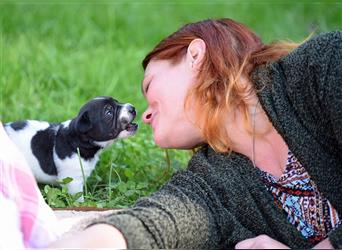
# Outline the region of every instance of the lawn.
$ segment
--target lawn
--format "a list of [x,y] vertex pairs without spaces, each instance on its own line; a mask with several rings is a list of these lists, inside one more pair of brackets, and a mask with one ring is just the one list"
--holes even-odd
[[62,3],[55,1],[0,1],[0,121],[5,122],[26,119],[44,120],[54,122],[68,120],[76,115],[81,105],[95,96],[110,95],[121,101],[134,104],[138,112],[139,131],[134,137],[118,142],[104,152],[96,169],[88,180],[85,202],[80,204],[63,189],[46,185],[40,185],[43,194],[49,204],[54,207],[79,206],[114,207],[127,207],[134,203],[137,198],[150,194],[167,181],[174,172],[186,168],[186,164],[191,154],[185,151],[161,150],[154,145],[150,128],[142,123],[140,117],[147,105],[141,93],[140,86],[143,75],[141,61],[146,53],[161,39],[186,23],[208,18],[229,17],[246,24],[253,29],[262,37],[264,42],[280,39],[289,39],[295,41],[303,41],[313,30],[317,33],[341,29],[342,19],[342,4],[338,1],[246,1],[174,1],[169,3],[162,1],[70,1]]

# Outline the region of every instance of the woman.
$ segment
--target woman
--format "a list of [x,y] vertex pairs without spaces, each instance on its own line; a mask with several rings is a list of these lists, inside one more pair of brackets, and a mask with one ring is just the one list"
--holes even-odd
[[122,248],[300,248],[342,248],[342,138],[342,31],[323,34],[309,40],[298,47],[289,43],[278,43],[263,45],[259,38],[245,26],[229,19],[203,21],[186,25],[159,43],[146,57],[143,62],[145,73],[142,89],[149,106],[143,115],[143,121],[152,127],[155,143],[163,148],[198,149],[190,161],[187,169],[174,175],[171,180],[157,192],[148,197],[138,200],[133,208],[120,211],[96,222],[84,231],[54,246],[80,247],[107,246]]

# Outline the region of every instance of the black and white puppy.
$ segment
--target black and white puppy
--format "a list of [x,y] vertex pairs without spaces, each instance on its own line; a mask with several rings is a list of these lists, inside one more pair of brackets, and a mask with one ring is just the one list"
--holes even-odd
[[[111,97],[96,97],[88,102],[80,109],[79,113],[74,119],[59,123],[52,123],[41,121],[30,120],[7,123],[4,127],[7,133],[24,155],[35,176],[36,180],[41,183],[53,184],[67,177],[71,177],[74,180],[67,184],[70,195],[78,192],[82,192],[84,183],[80,162],[77,151],[77,147],[80,153],[85,177],[89,177],[95,166],[98,160],[101,150],[110,145],[117,139],[129,137],[136,132],[138,125],[132,122],[136,116],[136,112],[134,107],[128,103],[124,104],[120,103]],[[84,200],[82,196],[80,200]]]

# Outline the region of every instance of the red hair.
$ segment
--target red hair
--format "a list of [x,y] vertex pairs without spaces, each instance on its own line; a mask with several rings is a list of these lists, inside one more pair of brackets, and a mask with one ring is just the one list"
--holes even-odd
[[231,143],[224,124],[227,117],[221,114],[234,113],[234,110],[240,109],[244,115],[246,128],[250,131],[250,116],[248,100],[256,92],[251,84],[245,84],[241,82],[241,76],[246,77],[249,81],[249,76],[255,67],[277,60],[299,45],[293,43],[285,42],[279,42],[268,45],[264,45],[256,34],[244,25],[228,18],[222,19],[208,20],[187,24],[174,33],[162,40],[152,51],[147,54],[142,63],[144,70],[151,60],[169,60],[176,65],[185,55],[188,47],[192,40],[199,38],[205,42],[206,46],[206,52],[199,71],[196,82],[190,90],[185,101],[185,106],[190,107],[195,109],[196,124],[200,127],[204,137],[209,145],[218,152],[227,152],[231,150]]

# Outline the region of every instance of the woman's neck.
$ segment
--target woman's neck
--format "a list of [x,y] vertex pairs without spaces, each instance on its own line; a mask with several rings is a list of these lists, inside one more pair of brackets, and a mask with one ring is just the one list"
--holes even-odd
[[248,157],[256,167],[270,173],[276,177],[279,177],[284,171],[286,164],[288,148],[285,142],[281,136],[272,125],[261,106],[255,98],[254,103],[250,105],[251,129],[249,131],[245,124],[243,115],[241,111],[236,111],[234,116],[227,121],[227,128],[228,134],[232,142],[232,150]]

